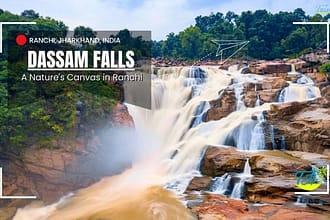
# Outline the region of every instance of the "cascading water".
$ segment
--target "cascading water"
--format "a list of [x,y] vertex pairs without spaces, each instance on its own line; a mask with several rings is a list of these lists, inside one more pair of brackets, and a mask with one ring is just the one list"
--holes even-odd
[[274,129],[275,130],[273,125],[271,124],[269,125],[270,131],[270,136],[272,145],[272,149],[274,150],[278,148],[275,140],[275,133]]
[[209,109],[210,109],[210,104],[208,103],[210,102],[204,101],[200,103],[195,112],[193,122],[191,127],[195,127],[201,123],[205,121],[206,114]]
[[296,69],[295,64],[291,64],[291,71],[287,73],[290,75],[297,75],[302,74],[296,71]]
[[286,148],[286,144],[284,135],[282,135],[281,138],[281,150],[285,150]]
[[236,182],[233,188],[232,192],[230,196],[231,198],[240,199],[244,196],[245,184],[246,180],[252,177],[250,164],[249,163],[249,159],[247,158],[244,168],[243,173],[239,174],[238,177],[239,178],[237,184]]
[[244,88],[242,83],[236,83],[238,84],[233,84],[235,85],[234,87],[236,102],[236,110],[239,111],[245,110],[246,107],[243,100],[244,95],[243,91],[243,87]]
[[210,190],[212,193],[219,194],[225,194],[227,192],[231,182],[231,175],[227,173],[220,177],[216,177],[211,186],[210,185]]
[[255,106],[260,106],[261,102],[259,93],[257,96],[257,100],[256,101]]
[[263,113],[262,113],[258,115],[258,122],[253,129],[251,136],[251,140],[249,146],[249,150],[254,151],[259,150],[263,150],[265,146],[265,140],[264,125],[265,119]]
[[[102,215],[115,219],[133,219],[137,215],[146,220],[161,219],[193,219],[171,191],[181,195],[185,190],[193,176],[200,175],[199,168],[199,163],[206,146],[211,145],[215,146],[228,144],[242,150],[250,150],[250,143],[253,149],[258,150],[263,148],[257,137],[262,137],[263,123],[262,114],[270,108],[269,102],[253,108],[246,108],[243,101],[243,82],[256,82],[258,76],[220,70],[216,67],[171,67],[159,69],[157,75],[152,78],[152,110],[143,109],[132,105],[128,105],[129,112],[134,119],[137,135],[149,140],[143,143],[143,158],[135,163],[130,169],[116,176],[105,178],[99,182],[85,189],[79,191],[74,195],[59,204],[36,208],[28,207],[18,210],[14,220],[26,220],[25,216],[32,216],[28,220],[41,219],[87,219],[93,217],[102,219]],[[234,88],[239,101],[237,110],[221,120],[204,122],[203,118],[209,106],[207,102],[219,98],[219,92],[229,86]],[[240,181],[236,183],[232,191],[231,196],[239,199],[244,188],[245,178],[251,176],[248,159],[243,173],[239,175]],[[229,175],[220,180],[225,187],[230,182],[233,176]],[[225,189],[217,188],[221,192]],[[136,209],[137,205],[142,209]],[[257,115],[257,120],[253,119]]]
[[303,74],[302,73],[298,79],[297,79],[296,83],[289,82],[289,86],[283,89],[280,94],[278,98],[278,102],[303,101],[308,100],[313,98],[320,97],[320,92],[319,88],[314,86],[314,83],[312,79]]

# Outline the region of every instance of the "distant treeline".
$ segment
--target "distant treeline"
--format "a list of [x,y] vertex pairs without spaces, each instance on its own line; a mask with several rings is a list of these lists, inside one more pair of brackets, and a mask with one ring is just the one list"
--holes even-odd
[[195,25],[189,27],[177,34],[172,33],[168,34],[166,40],[158,41],[153,41],[153,57],[168,57],[186,60],[197,60],[212,52],[208,58],[215,58],[215,53],[218,46],[211,41],[214,40],[246,40],[250,41],[247,47],[238,54],[240,56],[259,59],[271,59],[297,56],[301,53],[311,48],[313,49],[317,48],[326,41],[326,25],[294,25],[293,22],[298,21],[326,21],[330,18],[330,14],[323,17],[319,14],[312,16],[307,15],[300,7],[291,12],[280,12],[273,14],[265,10],[258,10],[254,12],[248,11],[242,12],[240,16],[229,10],[225,15],[219,12],[210,14],[209,16],[199,16],[195,18]]

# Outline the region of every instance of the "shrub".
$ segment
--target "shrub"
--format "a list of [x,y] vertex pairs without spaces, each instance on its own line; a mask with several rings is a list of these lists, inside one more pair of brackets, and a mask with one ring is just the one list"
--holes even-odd
[[319,71],[323,73],[326,73],[329,81],[330,79],[330,62],[328,62],[320,66]]

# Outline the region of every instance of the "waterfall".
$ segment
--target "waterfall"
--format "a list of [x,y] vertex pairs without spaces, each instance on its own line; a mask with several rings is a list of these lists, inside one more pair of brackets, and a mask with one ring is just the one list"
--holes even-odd
[[[65,205],[71,209],[61,209],[53,205],[38,208],[26,207],[18,210],[14,220],[22,220],[26,216],[37,216],[30,213],[39,213],[38,218],[32,217],[28,220],[43,219],[86,219],[94,214],[105,215],[114,219],[119,219],[116,213],[125,214],[133,212],[142,219],[152,219],[150,212],[165,215],[170,219],[192,219],[176,196],[183,194],[192,178],[200,175],[199,166],[203,153],[207,146],[229,145],[235,146],[240,150],[259,150],[264,148],[264,123],[263,112],[270,110],[270,102],[251,108],[246,108],[243,101],[243,82],[255,82],[259,78],[265,77],[220,70],[216,67],[176,67],[160,68],[152,78],[151,88],[152,92],[152,111],[128,104],[128,111],[134,119],[137,136],[146,141],[138,144],[138,138],[129,140],[137,146],[136,151],[128,153],[137,153],[141,158],[133,163],[131,168],[116,176],[106,177],[89,187],[78,191],[65,201]],[[211,101],[219,98],[219,92],[229,87],[235,90],[238,111],[233,112],[220,120],[205,122],[204,117]],[[251,173],[248,158],[242,173],[236,176],[231,174],[218,180],[224,188],[218,187],[218,191],[222,192],[235,182],[232,192],[227,192],[232,198],[241,198],[243,193],[246,179],[251,177]],[[303,88],[309,85],[295,83]],[[144,207],[136,210],[137,206]]]
[[195,127],[201,123],[205,121],[206,114],[209,109],[210,109],[210,105],[209,102],[205,101],[204,101],[200,103],[197,108],[194,114],[194,117],[193,122],[191,127]]
[[318,97],[320,97],[320,92],[319,88],[312,85],[308,85],[293,83],[290,82],[288,87],[284,88],[280,93],[278,100],[278,102],[284,102],[299,101],[303,101],[311,99]]
[[264,125],[265,119],[263,113],[262,113],[258,115],[258,122],[253,129],[251,136],[251,142],[250,140],[249,150],[254,151],[259,150],[263,150],[265,147],[265,140]]
[[210,191],[213,193],[219,194],[223,194],[223,195],[227,192],[230,185],[231,181],[232,178],[230,174],[226,173],[224,175],[220,177],[216,177],[214,181],[212,183],[210,187]]
[[270,134],[272,146],[273,151],[274,150],[278,148],[275,140],[275,134],[274,127],[271,123],[269,126],[270,130]]
[[291,75],[298,74],[302,74],[298,72],[297,73],[295,66],[295,64],[291,64],[291,71],[287,73]]
[[297,84],[301,84],[314,85],[314,81],[309,77],[305,76],[307,75],[302,74],[301,75],[296,81]]
[[[234,146],[240,150],[254,151],[261,150],[265,150],[265,133],[264,128],[265,124],[265,120],[263,111],[257,111],[258,108],[266,110],[269,108],[269,104],[265,104],[262,106],[253,108],[253,109],[250,108],[245,111],[244,114],[242,113],[238,116],[235,112],[236,117],[240,117],[241,123],[237,124],[237,127],[232,128],[229,132],[230,133],[226,133],[225,132],[226,136],[225,140],[220,142],[219,144]],[[254,113],[247,113],[251,111]],[[225,119],[222,120],[227,122]],[[209,125],[204,125],[207,126]]]
[[238,177],[239,178],[237,184],[236,182],[233,188],[232,192],[230,196],[231,198],[240,199],[244,196],[245,184],[246,180],[252,177],[253,177],[251,173],[251,168],[249,163],[249,159],[247,157],[244,168],[243,173],[239,174]]
[[280,141],[281,145],[279,146],[281,146],[281,150],[285,150],[286,148],[286,143],[284,135],[282,135],[281,138],[281,143]]
[[260,95],[258,94],[257,94],[257,99],[255,103],[255,106],[260,106],[260,101],[261,103],[260,99]]
[[313,98],[320,97],[320,91],[318,87],[314,86],[314,83],[312,79],[303,74],[301,74],[301,75],[296,81],[296,83],[289,82],[289,86],[285,88],[281,91],[279,96],[278,98],[278,102],[302,101],[308,100]]
[[245,106],[243,98],[244,98],[244,94],[243,90],[244,88],[242,83],[237,83],[239,84],[235,84],[234,87],[236,102],[236,109],[237,111],[241,111],[245,110],[246,106]]
[[243,176],[250,177],[251,175],[251,168],[249,163],[249,159],[248,157],[245,163],[243,174]]

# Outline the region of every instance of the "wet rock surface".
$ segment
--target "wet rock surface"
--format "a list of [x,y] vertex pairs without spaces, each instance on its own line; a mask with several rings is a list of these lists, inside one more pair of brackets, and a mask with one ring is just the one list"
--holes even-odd
[[329,219],[330,213],[326,213],[318,210],[307,208],[302,208],[285,205],[276,205],[266,204],[259,206],[251,206],[247,205],[244,201],[240,200],[230,199],[220,195],[206,195],[203,202],[201,204],[191,207],[192,212],[195,213],[200,220],[252,220],[250,219],[257,220],[271,219],[274,220],[290,220],[299,219],[308,220],[312,219],[319,220],[325,220]]
[[[329,151],[330,143],[330,113],[329,109],[318,103],[314,104],[310,102],[292,102],[288,103],[272,105],[270,110],[268,119],[277,131],[276,136],[282,135],[284,136],[287,149],[316,153],[325,153]],[[325,99],[320,99],[322,103]]]
[[243,169],[245,161],[245,157],[244,154],[237,151],[233,148],[211,147],[209,147],[206,151],[201,164],[201,172],[205,175],[211,176],[213,177],[217,176],[221,176],[227,172],[241,172]]
[[206,118],[206,122],[208,121],[215,120],[219,120],[227,116],[236,109],[236,102],[235,93],[233,89],[225,89],[221,94],[219,98],[210,102],[210,107],[211,107],[207,112]]
[[[209,192],[210,188],[203,185],[200,187],[191,187],[197,185],[192,182],[189,187],[197,191],[205,192],[204,200],[190,207],[199,219],[298,219],[325,219],[329,219],[330,215],[330,201],[327,195],[319,196],[315,196],[305,199],[306,204],[301,203],[297,204],[298,196],[293,192],[302,191],[296,185],[297,178],[295,176],[295,172],[303,170],[309,170],[314,165],[319,166],[326,163],[330,163],[330,157],[322,154],[304,152],[300,151],[272,151],[246,152],[238,151],[233,148],[215,147],[210,146],[206,151],[201,164],[201,170],[203,174],[215,177],[221,176],[225,173],[242,173],[247,157],[249,161],[253,177],[245,180],[244,201],[228,198],[226,196]],[[235,165],[230,162],[235,160]],[[261,204],[255,206],[251,204]],[[212,185],[212,182],[207,185]]]

